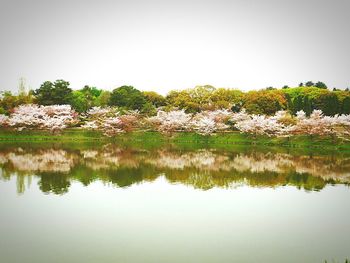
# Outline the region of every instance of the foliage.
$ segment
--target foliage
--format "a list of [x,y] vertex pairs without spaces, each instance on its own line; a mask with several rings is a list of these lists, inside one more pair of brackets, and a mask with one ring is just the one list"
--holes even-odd
[[[15,94],[5,91],[0,94],[0,114],[10,115],[17,106],[36,103],[40,105],[69,105],[82,116],[93,107],[100,107],[104,108],[108,106],[117,107],[121,114],[131,110],[138,110],[140,114],[147,116],[154,116],[160,111],[169,112],[183,111],[188,114],[193,114],[191,120],[197,120],[196,125],[191,128],[199,131],[201,127],[212,125],[213,130],[218,130],[211,120],[211,113],[219,110],[226,110],[232,113],[238,113],[244,109],[251,115],[273,116],[277,112],[283,110],[295,116],[298,111],[303,111],[308,118],[314,110],[321,110],[325,116],[334,116],[344,114],[350,114],[350,90],[328,90],[326,84],[320,81],[316,82],[309,81],[304,84],[300,83],[299,87],[292,88],[285,85],[282,89],[278,89],[270,87],[263,90],[244,92],[235,89],[223,88],[216,88],[209,85],[199,86],[183,90],[172,90],[165,97],[153,91],[141,91],[131,86],[122,86],[110,92],[86,85],[82,88],[77,90],[70,89],[68,81],[58,80],[54,82],[46,81],[37,90],[26,92],[25,83],[21,78],[19,85],[19,92]],[[296,120],[290,115],[287,122],[293,124]],[[256,121],[264,117],[254,117]],[[199,120],[201,115],[196,114],[202,114],[203,119]],[[224,123],[232,128],[228,123]]]
[[323,89],[327,89],[327,85],[324,83],[320,81],[318,81],[315,85],[315,87]]
[[95,106],[105,107],[109,105],[109,101],[111,96],[111,92],[103,90],[100,94],[96,99],[95,102]]
[[109,105],[111,106],[115,106],[122,107],[133,110],[142,110],[142,109],[146,103],[146,100],[143,94],[138,90],[131,86],[121,86],[121,87],[114,89],[111,94],[109,101]]
[[250,113],[255,114],[264,114],[269,115],[273,114],[279,110],[286,109],[287,105],[287,101],[282,91],[280,90],[262,90],[258,91],[251,91],[245,94],[244,99],[243,107]]
[[152,91],[144,91],[142,93],[146,100],[150,103],[155,107],[157,108],[166,105],[166,101],[165,97],[161,95],[156,92]]
[[40,88],[34,91],[38,104],[43,105],[60,105],[69,104],[69,103],[71,99],[72,89],[69,88],[69,82],[62,80],[57,80],[53,83],[49,81],[45,81],[40,87]]
[[70,98],[70,103],[71,105],[76,111],[81,112],[85,112],[89,109],[94,106],[97,106],[97,100],[100,96],[102,94],[102,90],[100,90],[95,87],[91,87],[86,85],[82,89],[78,90],[72,92],[72,94]]
[[23,92],[19,92],[19,94],[18,95],[14,95],[10,92],[9,91],[5,91],[0,93],[0,104],[1,114],[10,113],[10,111],[14,108],[24,104],[29,104],[33,103],[35,99],[31,91],[27,93],[25,91]]
[[230,109],[233,105],[239,105],[242,99],[243,92],[233,89],[227,89],[223,88],[215,89],[213,86],[207,85],[203,86],[197,86],[192,89],[188,89],[180,91],[172,91],[167,95],[166,99],[169,105],[185,110],[188,113],[195,113],[204,110],[226,109]]

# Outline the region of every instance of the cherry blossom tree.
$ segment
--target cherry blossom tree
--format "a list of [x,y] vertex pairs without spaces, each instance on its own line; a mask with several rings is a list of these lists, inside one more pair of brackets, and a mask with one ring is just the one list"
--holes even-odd
[[136,124],[140,116],[138,111],[127,111],[123,113],[126,113],[122,115],[114,108],[108,107],[106,108],[94,107],[87,112],[87,116],[88,121],[80,127],[87,129],[95,130],[99,130],[103,132],[107,136],[113,136],[120,133],[132,131]]
[[9,119],[9,117],[3,114],[0,114],[0,127],[4,127],[7,126]]
[[214,111],[204,111],[196,114],[191,121],[191,128],[196,132],[203,135],[210,135],[217,131],[222,130],[226,130],[229,126],[225,123],[229,121],[232,116],[232,112],[230,112],[227,110],[216,110]]
[[271,117],[263,115],[250,115],[243,112],[242,113],[238,113],[232,118],[235,122],[235,126],[240,132],[245,133],[253,134],[254,136],[261,135],[273,136],[277,135],[281,135],[286,127],[281,123],[280,124],[279,119],[282,113],[278,113],[277,115]]
[[346,115],[324,116],[321,110],[314,110],[311,114],[309,118],[307,118],[305,112],[301,111],[297,112],[297,122],[294,126],[289,129],[289,133],[295,135],[308,135],[312,136],[316,135],[321,136],[332,136],[333,138],[340,137],[345,138],[346,135],[349,135],[350,121],[350,116]]
[[95,130],[102,130],[104,126],[105,121],[108,119],[112,119],[118,116],[119,112],[114,108],[110,107],[103,107],[105,108],[99,107],[93,107],[87,111],[87,113],[82,116],[85,120],[85,123],[80,127],[84,129]]
[[49,130],[52,132],[58,132],[77,122],[77,115],[74,110],[72,110],[70,105],[62,105],[40,106],[33,104],[28,105],[21,105],[14,109],[8,120],[8,126],[14,128],[19,131],[26,129],[38,129]]
[[177,131],[188,131],[190,128],[190,122],[192,118],[192,115],[190,114],[185,113],[184,110],[176,110],[168,112],[162,111],[158,111],[156,116],[148,118],[147,121],[151,123],[152,125],[156,127],[157,130],[163,133],[171,133]]
[[216,131],[217,130],[216,123],[213,119],[207,116],[203,116],[203,117],[197,119],[193,121],[192,121],[191,125],[194,130],[195,131],[200,134],[203,135],[210,135]]

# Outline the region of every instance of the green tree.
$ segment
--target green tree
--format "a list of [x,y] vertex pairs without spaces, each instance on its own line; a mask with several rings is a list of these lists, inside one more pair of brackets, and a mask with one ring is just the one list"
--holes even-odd
[[35,94],[38,103],[42,105],[66,104],[69,104],[71,97],[72,91],[69,87],[69,82],[62,80],[56,80],[54,83],[47,81],[42,84],[39,89],[35,90],[34,94]]
[[157,111],[154,105],[149,102],[146,102],[143,106],[141,110],[141,114],[142,113],[146,115],[151,116],[156,115]]
[[0,92],[0,108],[1,106],[3,112],[5,113],[9,113],[9,111],[18,106],[22,104],[29,104],[34,102],[34,97],[31,91],[27,93],[26,91],[21,92],[17,95],[12,94],[10,91],[2,91],[4,92]]
[[123,107],[127,109],[137,110],[141,110],[146,102],[146,100],[142,93],[138,90],[131,86],[121,86],[121,87],[114,89],[111,94],[109,101],[109,105],[114,106]]
[[303,108],[302,108],[306,115],[309,116],[310,116],[311,113],[313,109],[312,108],[312,103],[308,96],[305,96],[303,99]]
[[325,89],[327,89],[327,85],[325,83],[318,81],[314,86],[318,88]]
[[109,101],[111,96],[111,92],[107,91],[102,91],[98,97],[96,98],[95,102],[96,106],[99,106],[104,107],[108,105],[109,105]]
[[161,95],[156,92],[152,91],[144,91],[142,93],[147,101],[153,105],[155,107],[159,107],[164,106],[166,105],[166,101],[165,97]]
[[342,109],[341,113],[346,114],[350,114],[350,97],[345,97],[342,102]]
[[211,98],[210,99],[211,103],[215,109],[220,109],[224,108],[227,109],[231,108],[235,105],[237,107],[242,106],[243,94],[243,92],[239,90],[235,89],[222,88],[218,88],[211,94]]
[[94,106],[97,106],[97,98],[101,95],[102,91],[103,90],[100,90],[95,87],[91,87],[86,85],[81,89],[77,91],[73,91],[70,97],[70,103],[74,109],[78,111],[79,112],[84,112],[88,110],[90,108]]
[[83,92],[78,90],[79,91],[73,91],[70,98],[70,103],[73,108],[78,112],[85,112],[92,106],[88,105],[90,104],[87,99],[84,93]]
[[100,89],[95,88],[97,87],[93,87],[86,85],[81,89],[81,92],[85,94],[87,96],[91,97],[92,99],[95,98],[99,97],[102,92],[102,90]]
[[175,107],[176,108],[184,109],[187,113],[192,113],[199,112],[201,109],[201,105],[193,100],[191,96],[188,91],[189,90],[185,90],[179,91],[174,90],[169,92],[169,93],[166,97],[167,103],[170,107],[171,108]]
[[340,104],[337,96],[333,93],[327,93],[329,94],[324,94],[319,97],[321,103],[318,109],[322,110],[325,115],[332,116],[340,112],[341,108],[340,109],[341,104]]
[[307,87],[311,87],[315,85],[312,81],[309,81],[305,83],[306,88]]
[[261,90],[257,91],[251,91],[244,95],[244,103],[243,107],[250,113],[257,114],[264,114],[269,115],[273,114],[277,111],[284,109],[286,109],[287,105],[287,101],[284,93],[280,90]]
[[294,115],[298,112],[298,111],[303,110],[303,96],[299,95],[293,99],[292,104],[293,106],[292,111]]

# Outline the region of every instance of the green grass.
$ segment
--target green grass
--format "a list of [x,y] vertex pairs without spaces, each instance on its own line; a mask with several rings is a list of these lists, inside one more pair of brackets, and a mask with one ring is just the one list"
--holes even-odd
[[262,136],[255,137],[250,135],[242,134],[238,132],[231,132],[219,133],[209,136],[204,136],[190,132],[176,133],[167,136],[156,132],[137,131],[118,135],[114,137],[105,137],[101,132],[76,129],[66,129],[60,134],[52,134],[47,131],[15,131],[2,129],[0,132],[0,143],[13,142],[17,142],[21,143],[28,142],[52,142],[67,143],[71,144],[75,142],[83,143],[101,143],[116,142],[133,146],[160,146],[166,144],[173,144],[184,148],[188,147],[193,148],[213,147],[218,148],[243,148],[248,146],[252,146],[263,149],[264,148],[282,147],[287,148],[291,151],[296,148],[309,150],[310,149],[339,150],[350,151],[350,142],[324,137],[296,136],[289,138],[281,138]]

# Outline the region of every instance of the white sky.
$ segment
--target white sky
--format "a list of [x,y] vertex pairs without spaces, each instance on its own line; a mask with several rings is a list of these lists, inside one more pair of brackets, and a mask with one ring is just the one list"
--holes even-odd
[[350,84],[350,20],[348,16],[350,9],[350,1],[345,0],[321,1],[246,0],[236,1],[210,0],[148,1],[135,0],[115,1],[33,1],[0,0],[0,31],[1,35],[0,50],[0,90],[17,90],[19,77],[25,77],[29,86],[36,90],[45,80],[65,79],[70,82],[72,88],[77,89],[87,84],[110,90],[122,85],[132,85],[141,90],[153,90],[164,94],[172,89],[181,89],[208,84],[218,87],[231,87],[246,90],[264,88],[268,86],[280,87],[287,84],[296,86],[299,82],[310,80],[322,80],[330,87],[347,88]]

